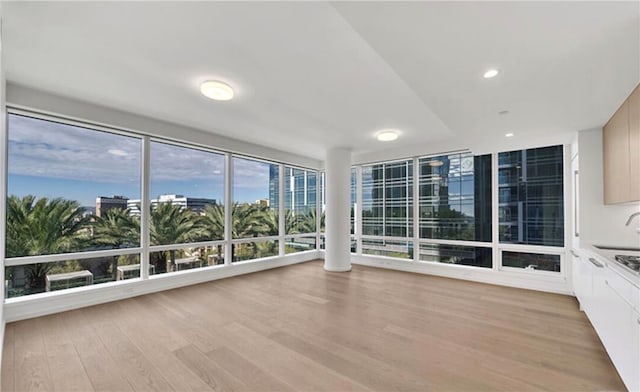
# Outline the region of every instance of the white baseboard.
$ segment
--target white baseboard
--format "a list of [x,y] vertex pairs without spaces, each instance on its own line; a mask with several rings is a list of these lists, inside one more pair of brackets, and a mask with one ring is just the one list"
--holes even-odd
[[569,295],[574,295],[565,277],[561,275],[555,276],[513,272],[456,265],[422,262],[375,256],[365,256],[351,255],[352,264],[432,275],[491,284],[548,292]]
[[285,266],[317,259],[321,255],[316,251],[309,251],[277,257],[272,257],[242,262],[226,266],[222,265],[153,276],[146,280],[134,279],[91,286],[80,287],[61,291],[37,294],[21,297],[7,299],[4,306],[4,316],[6,322],[17,321],[104,303],[171,289],[225,278]]

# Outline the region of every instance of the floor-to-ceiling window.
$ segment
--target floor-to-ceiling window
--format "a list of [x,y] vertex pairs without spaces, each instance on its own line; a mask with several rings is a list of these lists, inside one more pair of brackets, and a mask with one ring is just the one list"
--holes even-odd
[[362,253],[404,258],[413,258],[413,242],[405,239],[413,236],[413,159],[401,161],[362,166]]
[[7,230],[5,271],[8,297],[13,297],[114,281],[121,278],[119,266],[139,264],[140,240],[140,219],[127,210],[127,200],[141,197],[141,138],[22,115],[8,114]]
[[421,240],[418,260],[492,268],[492,206],[491,155],[475,156],[469,153],[456,153],[439,156],[432,156],[419,159],[419,236]]
[[285,239],[285,253],[293,253],[308,250],[316,249],[317,211],[317,188],[318,176],[316,171],[313,171],[285,166],[284,182],[285,224],[285,232],[287,236]]
[[[563,146],[546,147],[498,153],[499,189],[499,240],[501,244],[514,244],[562,248],[564,244],[564,183]],[[515,249],[502,252],[502,266],[509,267],[559,272],[561,267],[561,255],[557,253],[534,253],[529,250],[524,253]]]
[[171,142],[131,132],[34,113],[11,111],[8,118],[7,227],[5,268],[8,298],[109,282],[143,280],[153,275],[210,267],[261,258],[315,250],[317,234],[318,171],[212,150],[207,147]]

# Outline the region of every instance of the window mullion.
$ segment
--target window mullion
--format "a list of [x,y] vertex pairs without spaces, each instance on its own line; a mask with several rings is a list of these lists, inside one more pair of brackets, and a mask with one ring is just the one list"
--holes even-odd
[[281,256],[285,255],[285,240],[284,238],[286,229],[285,224],[285,182],[284,184],[285,176],[285,166],[280,163],[278,172],[279,180],[279,184],[278,213],[278,235],[279,255]]
[[141,182],[140,217],[141,242],[140,273],[141,279],[148,279],[149,275],[150,255],[150,205],[150,152],[150,139],[147,135],[142,138],[142,159]]
[[233,201],[233,161],[232,154],[226,152],[225,157],[225,165],[224,212],[224,238],[225,242],[224,261],[224,265],[231,265],[233,256],[232,247],[233,219],[232,215]]

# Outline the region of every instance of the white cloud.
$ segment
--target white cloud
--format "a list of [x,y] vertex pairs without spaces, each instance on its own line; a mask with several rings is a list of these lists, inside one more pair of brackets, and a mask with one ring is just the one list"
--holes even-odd
[[[9,174],[35,176],[65,179],[110,182],[130,184],[140,182],[141,160],[141,139],[15,115],[9,115]],[[151,142],[151,181],[208,181],[223,182],[225,170],[225,155],[157,142]],[[234,158],[234,187],[250,189],[269,189],[269,164],[251,159]]]

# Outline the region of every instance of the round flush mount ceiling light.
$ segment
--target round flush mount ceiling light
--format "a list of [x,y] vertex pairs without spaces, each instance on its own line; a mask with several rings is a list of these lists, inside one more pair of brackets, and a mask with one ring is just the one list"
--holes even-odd
[[219,101],[226,101],[231,100],[234,96],[234,92],[231,86],[223,82],[210,80],[211,81],[206,81],[201,84],[200,89],[201,93],[205,96],[211,99]]
[[505,137],[509,138],[514,136],[514,133],[510,132],[509,132],[505,134]]
[[389,141],[393,141],[397,139],[399,135],[399,131],[391,129],[387,129],[389,130],[385,130],[379,131],[376,135],[376,137],[378,141],[388,142]]
[[484,78],[487,79],[493,78],[499,74],[499,70],[495,69],[488,69],[483,75]]

